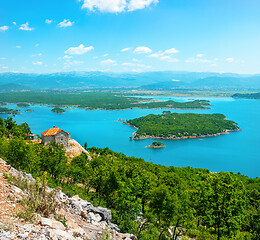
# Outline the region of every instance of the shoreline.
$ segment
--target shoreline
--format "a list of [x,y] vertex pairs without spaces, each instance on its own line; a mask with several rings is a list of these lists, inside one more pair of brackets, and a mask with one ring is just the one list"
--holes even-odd
[[[214,137],[222,135],[229,134],[229,132],[235,132],[242,131],[242,129],[238,128],[239,129],[229,130],[227,129],[226,131],[219,133],[203,135],[194,136],[190,136],[174,137],[165,137],[147,136],[135,137],[136,136],[136,132],[132,133],[134,136],[134,137],[130,137],[131,140],[139,140],[150,139],[154,139],[173,140],[190,139],[202,138],[209,137]],[[132,127],[133,127],[138,130],[138,128],[137,127],[126,122],[121,123],[129,126]]]
[[[72,109],[80,109],[84,111],[94,111],[98,110],[107,111],[117,111],[122,110],[141,109],[167,109],[186,110],[203,110],[212,109],[210,108],[214,105],[211,104],[204,106],[196,108],[197,107],[191,108],[186,108],[170,107],[164,106],[166,107],[138,107],[134,106],[135,104],[134,105],[133,103],[133,107],[119,108],[114,109],[98,108],[93,108],[85,107],[78,105],[70,105],[54,104],[40,103],[26,102],[32,105],[30,106],[34,106],[36,105],[50,107],[48,108],[54,107]],[[20,102],[5,102],[8,104],[17,104]],[[153,102],[152,100],[151,102]]]

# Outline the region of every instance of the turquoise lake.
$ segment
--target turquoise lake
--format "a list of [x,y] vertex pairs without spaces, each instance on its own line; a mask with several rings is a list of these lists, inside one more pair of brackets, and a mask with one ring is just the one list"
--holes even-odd
[[[150,149],[144,147],[152,143],[152,139],[132,141],[129,138],[136,129],[122,124],[122,122],[114,122],[120,119],[130,119],[147,115],[152,113],[157,114],[162,113],[163,109],[138,109],[111,111],[95,110],[97,111],[84,111],[80,109],[69,109],[63,114],[58,114],[51,112],[51,107],[36,105],[29,107],[35,112],[25,112],[26,108],[20,108],[22,114],[13,117],[18,123],[27,122],[35,134],[39,134],[51,127],[56,126],[71,133],[71,137],[75,139],[82,145],[87,142],[89,147],[94,146],[103,148],[107,147],[114,151],[121,152],[129,156],[139,157],[157,164],[168,166],[184,167],[189,166],[199,168],[206,168],[213,172],[228,171],[244,174],[250,177],[260,177],[260,100],[235,99],[231,98],[197,98],[191,97],[194,99],[203,99],[210,100],[213,105],[211,109],[203,110],[176,110],[172,109],[171,112],[186,113],[184,112],[203,113],[221,113],[226,115],[227,119],[237,122],[242,131],[234,132],[216,137],[203,138],[203,140],[194,139],[180,140],[161,140],[166,146],[166,148],[158,149]],[[156,99],[172,99],[176,101],[183,101],[191,98],[161,97]],[[8,104],[8,108],[15,108],[16,104]],[[6,117],[6,114],[1,114],[1,117]]]

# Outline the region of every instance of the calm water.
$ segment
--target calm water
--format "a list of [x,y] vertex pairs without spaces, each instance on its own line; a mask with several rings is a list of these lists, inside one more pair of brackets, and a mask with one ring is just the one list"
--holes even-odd
[[[206,168],[214,172],[223,171],[229,171],[238,172],[253,177],[260,177],[260,100],[233,99],[231,98],[202,98],[210,100],[213,105],[212,109],[206,110],[171,110],[172,112],[185,113],[183,112],[206,113],[222,113],[226,115],[228,119],[235,121],[243,131],[237,132],[233,132],[227,135],[222,135],[217,137],[203,138],[203,140],[194,139],[182,140],[161,140],[167,147],[160,149],[148,149],[144,147],[152,143],[151,139],[136,141],[129,140],[129,138],[135,130],[134,128],[124,125],[120,122],[113,122],[119,119],[130,119],[147,115],[151,113],[158,114],[162,113],[163,109],[156,110],[138,109],[114,111],[85,111],[78,109],[69,109],[63,114],[56,114],[51,112],[49,107],[36,105],[29,108],[36,111],[25,113],[25,109],[21,109],[22,114],[16,116],[15,119],[18,123],[27,122],[35,134],[39,134],[45,130],[54,126],[57,126],[71,133],[71,137],[76,139],[82,146],[86,140],[89,147],[93,146],[100,147],[108,147],[114,151],[121,152],[129,156],[139,157],[157,164],[180,167],[187,166],[202,168]],[[158,99],[172,99],[178,101],[188,100],[192,98],[180,98],[158,97]],[[9,104],[8,107],[15,107],[16,105]],[[2,118],[7,116],[2,114]]]

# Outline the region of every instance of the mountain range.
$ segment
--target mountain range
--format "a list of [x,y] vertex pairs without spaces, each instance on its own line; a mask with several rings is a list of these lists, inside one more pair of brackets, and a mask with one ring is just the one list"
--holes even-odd
[[83,90],[101,88],[120,88],[146,90],[160,90],[189,89],[227,90],[236,89],[260,89],[260,74],[251,75],[247,74],[223,73],[203,72],[168,71],[156,72],[130,73],[123,73],[101,72],[95,71],[97,72],[65,72],[46,74],[22,73],[15,73],[9,72],[0,74],[0,91],[3,92],[27,90]]

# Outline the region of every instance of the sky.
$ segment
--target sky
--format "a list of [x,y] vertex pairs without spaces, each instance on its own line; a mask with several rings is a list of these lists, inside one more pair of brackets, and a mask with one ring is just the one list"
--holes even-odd
[[260,72],[260,0],[254,0],[65,0],[1,0],[0,5],[0,72],[50,73],[72,71],[101,71],[124,72],[166,71],[228,72],[254,74]]

